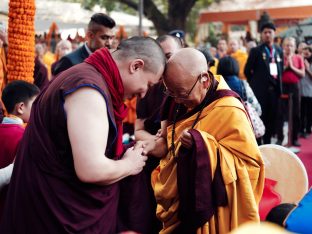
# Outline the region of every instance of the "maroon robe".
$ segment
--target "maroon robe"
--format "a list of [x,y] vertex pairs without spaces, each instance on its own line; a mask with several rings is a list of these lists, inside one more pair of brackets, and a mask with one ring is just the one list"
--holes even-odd
[[48,73],[48,71],[44,64],[39,60],[38,55],[35,59],[34,74],[34,84],[41,90],[47,85],[49,84]]
[[65,71],[55,78],[40,94],[33,104],[30,120],[18,151],[12,177],[7,202],[5,208],[5,213],[0,226],[0,233],[59,233],[116,233],[118,197],[119,191],[118,184],[103,186],[84,183],[79,180],[75,172],[72,153],[67,129],[66,116],[63,105],[66,96],[80,88],[88,86],[97,90],[102,94],[106,102],[109,121],[109,133],[106,156],[114,159],[113,147],[117,134],[111,99],[105,82],[102,76],[93,66],[83,62]]

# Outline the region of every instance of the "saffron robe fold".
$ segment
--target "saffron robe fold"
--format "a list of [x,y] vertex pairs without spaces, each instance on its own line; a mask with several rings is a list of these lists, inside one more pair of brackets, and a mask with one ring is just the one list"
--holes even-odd
[[[204,108],[198,122],[194,127],[201,135],[206,145],[211,164],[212,179],[213,180],[217,165],[217,155],[219,152],[221,172],[225,186],[228,202],[227,206],[217,208],[217,213],[201,227],[197,231],[197,233],[227,233],[241,224],[248,221],[254,221],[259,222],[258,205],[262,194],[264,182],[264,166],[251,125],[244,107],[238,99],[233,97],[224,97],[213,102]],[[177,164],[169,149],[169,153],[160,161],[160,165],[154,171],[152,175],[152,184],[157,202],[157,216],[163,223],[163,228],[161,234],[173,233],[180,224],[178,216],[179,206],[179,197],[177,183]],[[190,129],[198,113],[194,113],[191,117],[177,121],[175,129],[175,153],[178,154],[181,144],[178,139],[184,129]],[[229,89],[227,85],[222,77],[217,77],[219,84],[217,90],[222,89]],[[167,139],[168,149],[170,145],[172,134],[172,124],[167,129],[168,134]]]
[[244,69],[247,61],[248,55],[247,53],[241,50],[237,50],[237,51],[231,54],[230,56],[232,57],[238,62],[239,66],[239,73],[238,77],[242,80],[246,80],[246,76],[244,74]]

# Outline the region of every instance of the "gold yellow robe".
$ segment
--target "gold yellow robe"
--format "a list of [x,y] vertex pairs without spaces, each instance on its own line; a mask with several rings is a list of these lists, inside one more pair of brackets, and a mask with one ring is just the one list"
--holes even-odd
[[248,56],[247,53],[241,50],[237,50],[237,51],[231,54],[230,56],[232,57],[238,62],[239,66],[239,78],[242,80],[247,80],[245,74],[244,76],[244,71],[245,65],[247,61]]
[[128,109],[128,113],[126,117],[123,121],[125,123],[127,123],[134,124],[136,119],[136,105],[137,99],[138,98],[134,97],[131,99],[126,99],[124,103],[127,105]]
[[50,81],[51,75],[51,68],[52,64],[56,61],[55,55],[52,52],[48,51],[44,54],[43,58],[43,62],[47,68],[48,70],[48,78]]
[[217,58],[214,58],[215,63],[214,66],[209,67],[209,71],[213,73],[213,75],[216,75],[217,73],[217,68],[219,61]]
[[[252,221],[259,222],[258,205],[262,194],[264,182],[264,166],[251,125],[248,119],[244,108],[238,99],[231,97],[225,97],[215,101],[203,109],[199,121],[194,128],[200,132],[206,144],[210,157],[212,176],[213,178],[217,163],[217,151],[219,151],[220,157],[220,165],[228,199],[228,205],[224,207],[218,207],[217,214],[212,217],[204,226],[198,229],[197,233],[227,233],[241,224],[248,221]],[[152,184],[157,202],[157,216],[163,223],[163,228],[161,234],[172,233],[174,229],[178,226],[180,222],[177,216],[179,204],[179,197],[177,185],[177,166],[176,161],[172,158],[172,154],[170,151],[167,156],[161,159],[159,167],[155,169],[152,175]],[[176,156],[180,146],[177,140],[182,131],[191,127],[197,115],[197,113],[187,119],[181,120],[176,123],[175,133]],[[219,81],[218,89],[229,89],[227,85],[222,77],[216,77]],[[169,148],[171,141],[172,124],[168,129],[167,143]]]

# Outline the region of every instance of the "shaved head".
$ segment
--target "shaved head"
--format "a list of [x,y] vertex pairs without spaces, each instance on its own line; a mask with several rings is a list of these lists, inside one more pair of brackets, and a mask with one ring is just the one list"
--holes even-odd
[[229,43],[229,47],[230,53],[235,53],[239,48],[239,43],[237,39],[230,39]]
[[209,82],[208,68],[205,56],[199,51],[195,49],[191,48],[183,48],[178,51],[171,56],[167,63],[167,66],[165,71],[164,82],[171,96],[175,98],[176,102],[182,101],[185,106],[192,107],[200,103],[200,102],[205,96],[208,85],[209,87],[210,80]]
[[160,68],[164,68],[166,63],[166,59],[162,49],[158,43],[153,39],[149,37],[141,37],[135,36],[126,40],[122,40],[118,46],[113,56],[115,58],[119,60],[125,60],[130,59],[141,58],[145,63],[145,69],[155,74],[159,71]]
[[[207,63],[204,55],[199,51],[195,49],[191,48],[184,48],[179,50],[179,51],[172,55],[167,64],[167,68],[165,72],[165,82],[173,83],[177,82],[186,85],[195,81],[196,78],[201,72],[209,70],[208,69]],[[189,79],[191,75],[194,79]]]

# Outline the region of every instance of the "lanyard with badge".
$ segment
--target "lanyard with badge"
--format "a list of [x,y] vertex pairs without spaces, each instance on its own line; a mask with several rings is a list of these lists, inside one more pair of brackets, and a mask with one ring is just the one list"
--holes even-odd
[[269,51],[269,48],[267,47],[265,47],[266,52],[269,54],[270,61],[269,66],[270,71],[270,75],[274,77],[275,78],[277,78],[278,73],[277,64],[275,60],[275,55],[274,57],[276,50],[275,52],[275,48],[273,46]]

